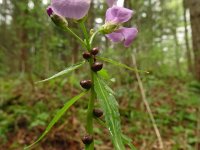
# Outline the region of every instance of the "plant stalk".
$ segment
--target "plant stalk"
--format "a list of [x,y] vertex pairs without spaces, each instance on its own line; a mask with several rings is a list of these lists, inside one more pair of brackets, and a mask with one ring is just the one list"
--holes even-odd
[[[89,135],[93,136],[94,131],[93,128],[93,115],[94,103],[96,95],[94,88],[94,85],[95,84],[93,84],[90,91],[90,99],[88,104],[87,117],[86,126],[86,130]],[[80,26],[82,30],[85,37],[86,45],[88,52],[92,51],[91,50],[91,47],[92,43],[90,43],[90,38],[89,36],[86,28],[84,22],[80,22]],[[94,150],[94,139],[91,144],[85,146],[86,150]],[[94,83],[94,73],[91,69],[90,71],[92,84],[93,83]],[[94,61],[92,58],[89,61],[89,67],[91,68],[92,65]]]

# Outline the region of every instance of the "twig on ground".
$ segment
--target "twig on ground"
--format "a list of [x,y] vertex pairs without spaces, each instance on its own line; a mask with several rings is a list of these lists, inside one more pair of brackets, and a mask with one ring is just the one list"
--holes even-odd
[[[164,149],[163,141],[162,140],[159,130],[157,126],[152,112],[148,102],[146,98],[145,89],[144,89],[142,81],[138,72],[136,71],[135,72],[136,76],[139,86],[140,91],[141,93],[142,99],[144,103],[148,113],[150,117],[151,121],[153,125],[153,127],[155,131],[156,135],[158,139],[160,149]],[[139,69],[137,67],[136,59],[134,55],[135,54],[132,54],[132,58],[133,64],[136,70]]]

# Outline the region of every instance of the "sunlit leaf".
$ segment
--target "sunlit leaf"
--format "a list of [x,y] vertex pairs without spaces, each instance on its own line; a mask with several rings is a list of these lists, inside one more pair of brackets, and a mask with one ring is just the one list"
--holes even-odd
[[57,114],[55,116],[51,121],[43,133],[38,139],[37,141],[36,141],[32,144],[27,147],[24,148],[24,150],[27,150],[34,146],[36,144],[44,138],[44,137],[50,130],[58,121],[64,114],[69,108],[70,107],[79,99],[87,93],[87,91],[85,91],[80,94],[71,99],[67,102],[65,104],[60,110],[58,110]]
[[63,75],[71,72],[74,70],[78,69],[79,68],[84,64],[85,64],[85,61],[78,63],[69,67],[62,71],[54,75],[49,78],[45,79],[41,81],[36,82],[36,83],[40,83],[48,81]]
[[94,76],[94,88],[97,95],[97,99],[98,99],[103,110],[105,115],[106,124],[110,132],[111,138],[113,142],[113,144],[116,150],[125,150],[125,147],[122,140],[122,135],[120,121],[120,116],[118,108],[118,104],[115,98],[111,92],[105,87],[108,87],[100,77],[96,74]]
[[98,57],[100,56],[96,57],[98,59],[112,64],[116,66],[118,66],[124,68],[125,68],[132,71],[139,72],[149,73],[150,72],[146,71],[135,69],[126,65],[114,60],[102,57]]

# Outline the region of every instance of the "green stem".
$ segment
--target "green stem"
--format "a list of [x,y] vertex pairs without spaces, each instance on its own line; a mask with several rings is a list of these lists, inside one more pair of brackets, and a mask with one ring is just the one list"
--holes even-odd
[[90,51],[91,47],[90,41],[88,40],[90,39],[88,34],[87,30],[83,21],[81,21],[80,24],[79,24],[82,30],[85,37],[87,47],[88,51]]
[[67,27],[65,28],[64,29],[64,30],[72,34],[82,45],[82,47],[83,45],[86,49],[87,47],[84,41],[74,32],[69,28]]
[[[88,105],[87,116],[86,129],[87,133],[91,135],[92,137],[94,133],[93,126],[93,116],[94,102],[96,95],[94,88],[94,85],[95,84],[93,84],[90,91],[91,91],[91,94],[90,99]],[[93,43],[90,43],[90,38],[88,34],[87,30],[83,21],[81,23],[80,21],[80,26],[84,34],[86,42],[86,46],[88,51],[91,51],[91,44]],[[94,140],[90,145],[86,145],[86,150],[94,150]],[[94,73],[91,69],[90,71],[92,84],[93,83],[94,83]],[[90,69],[93,63],[93,59],[91,58],[89,62],[90,67]]]
[[[91,90],[91,94],[90,99],[88,104],[87,117],[87,122],[86,127],[87,133],[93,136],[93,131],[94,133],[93,128],[93,116],[94,102],[95,98],[96,94],[95,96],[94,86],[92,86]],[[90,145],[86,146],[86,150],[94,150],[94,140]],[[91,72],[92,80],[93,83],[93,72]]]
[[91,37],[89,43],[90,41],[90,44],[91,46],[95,37],[100,31],[101,30],[98,30],[94,32]]

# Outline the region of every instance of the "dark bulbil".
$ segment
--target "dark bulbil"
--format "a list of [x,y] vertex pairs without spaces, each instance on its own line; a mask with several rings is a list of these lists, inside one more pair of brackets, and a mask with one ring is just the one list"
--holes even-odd
[[98,118],[99,118],[103,115],[103,111],[100,109],[94,109],[93,111],[93,115]]
[[91,58],[91,54],[89,52],[85,52],[82,54],[83,58],[87,60]]
[[82,142],[86,145],[88,145],[92,143],[93,141],[93,137],[90,135],[86,135],[82,138]]
[[90,89],[92,85],[92,81],[90,80],[82,80],[80,83],[81,86],[85,89]]
[[95,56],[96,55],[99,53],[99,48],[97,46],[96,48],[94,48],[91,50],[91,54]]
[[103,64],[100,62],[96,62],[92,65],[91,69],[95,72],[99,71],[103,68]]

